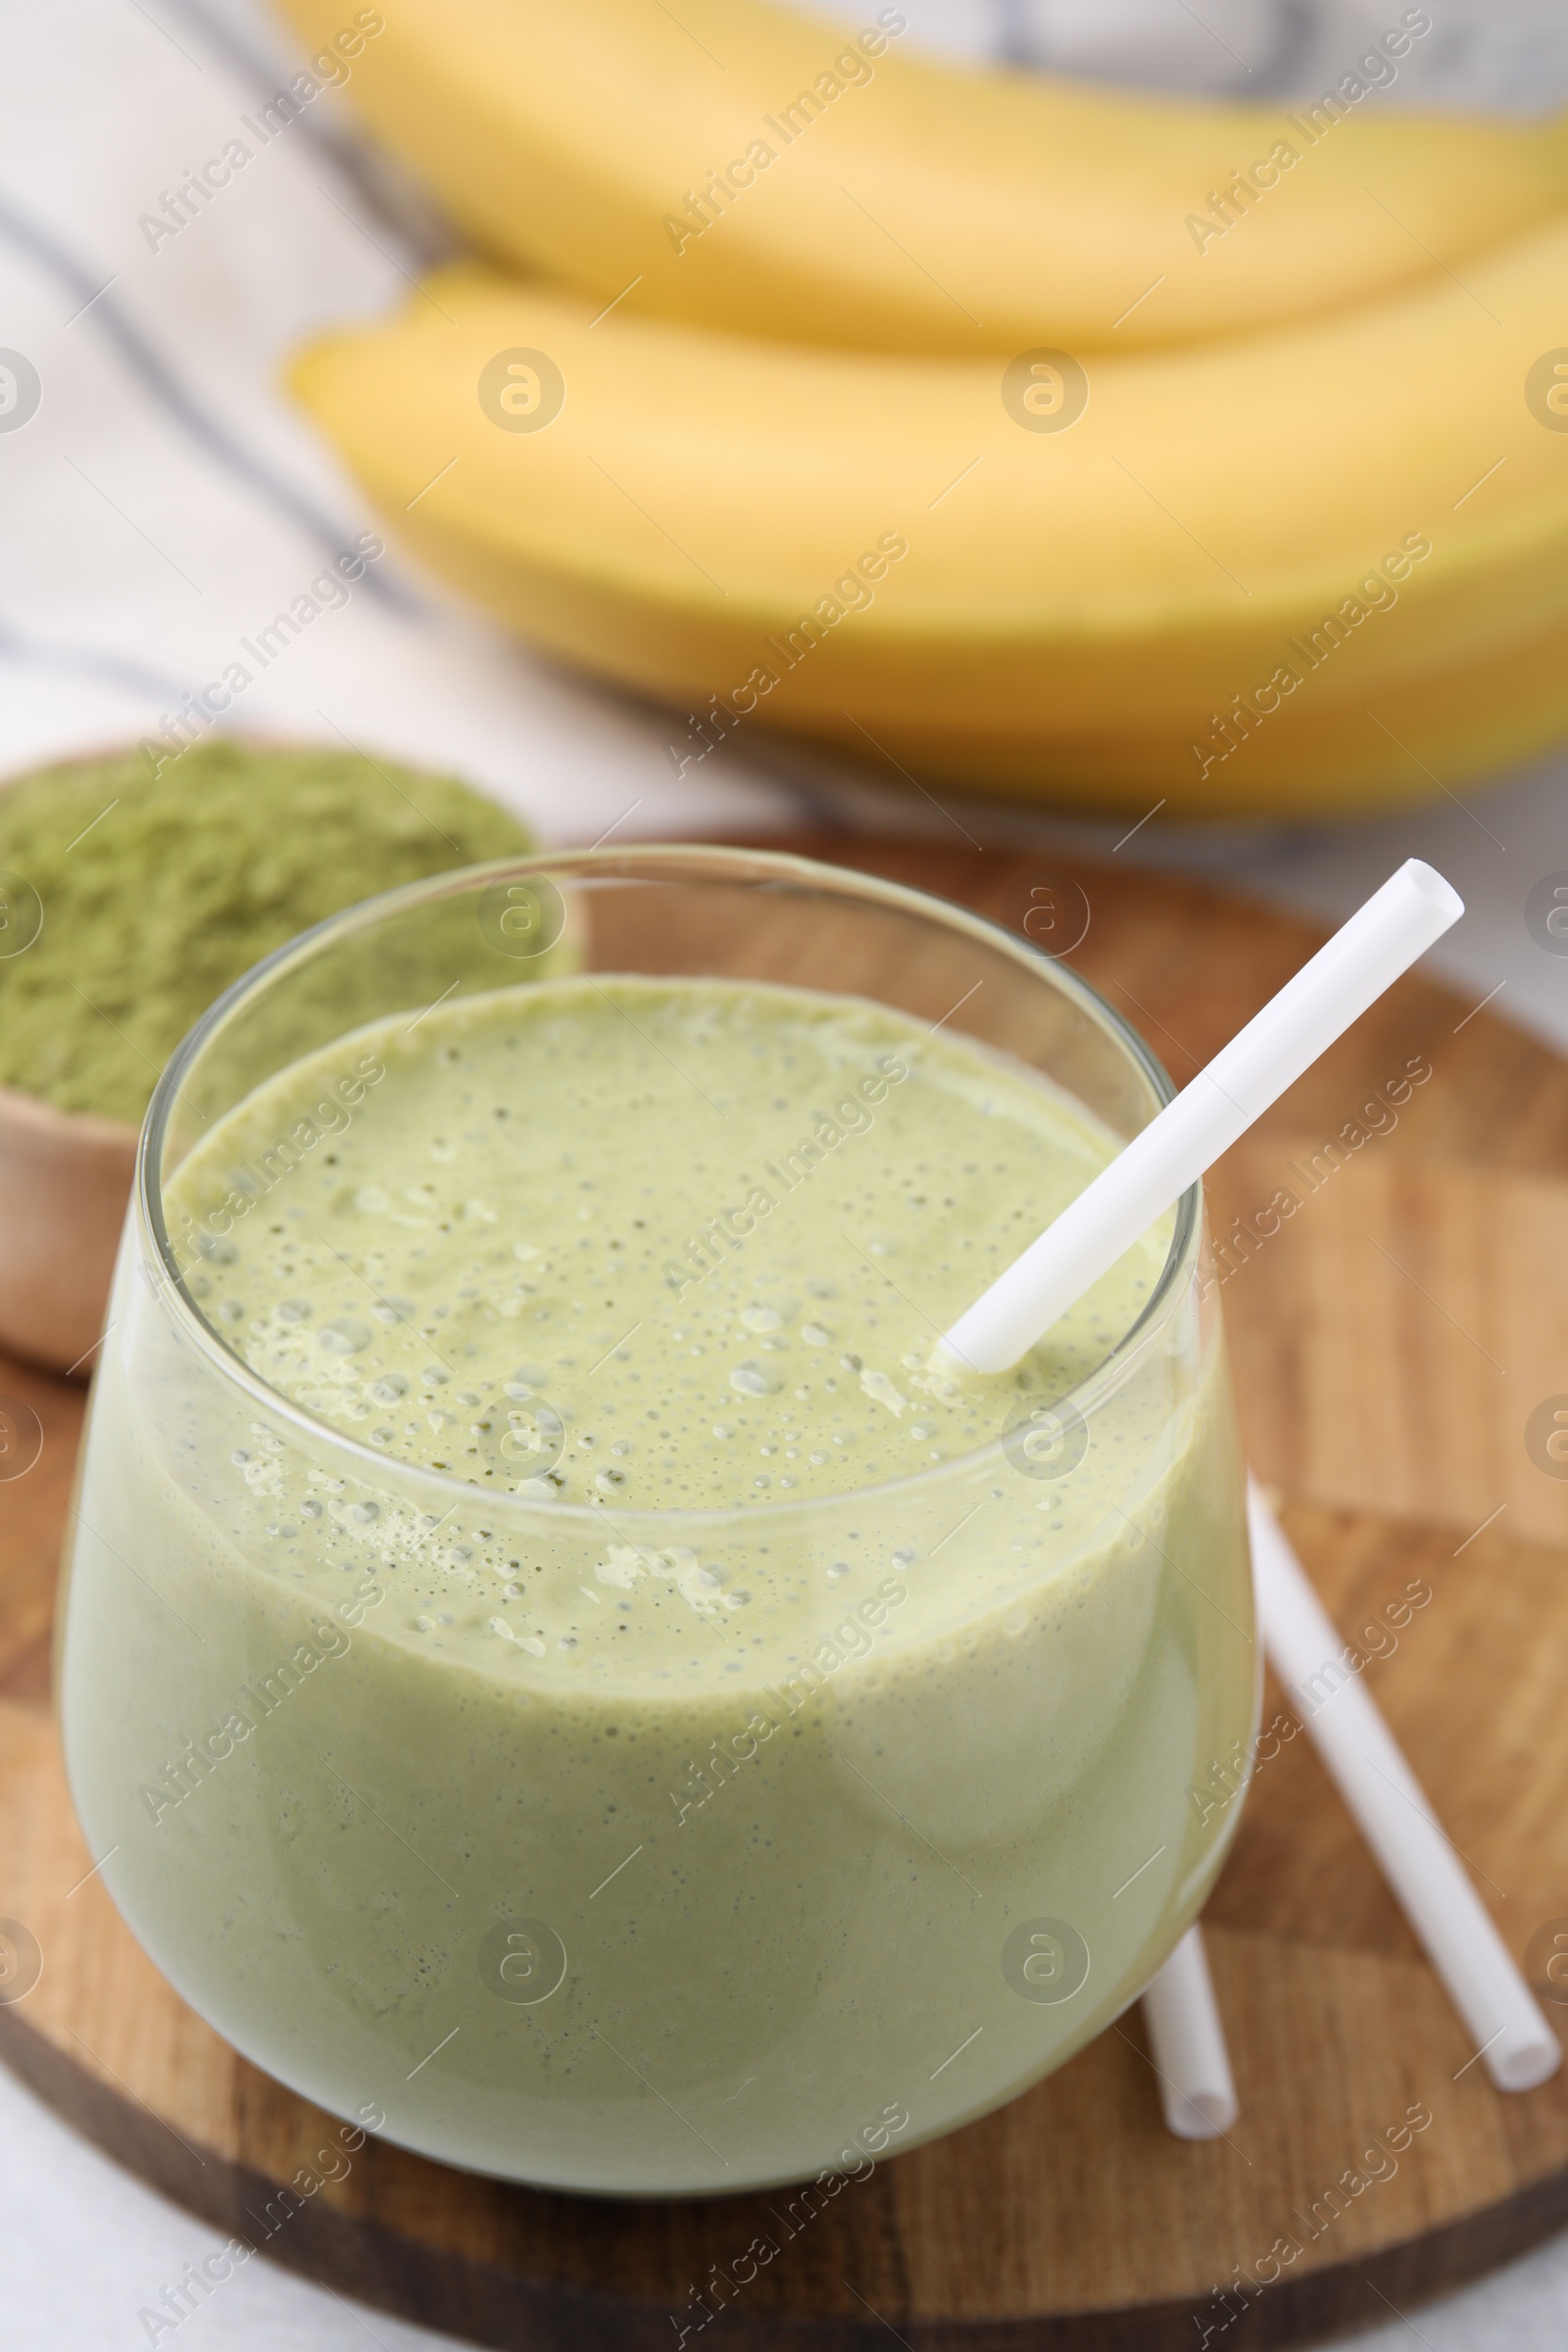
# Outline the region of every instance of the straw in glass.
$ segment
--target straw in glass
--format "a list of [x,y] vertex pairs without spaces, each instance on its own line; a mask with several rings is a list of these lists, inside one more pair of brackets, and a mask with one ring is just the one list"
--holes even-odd
[[1462,900],[1433,867],[1411,858],[1389,879],[1200,1074],[1140,1132],[951,1328],[941,1346],[959,1363],[982,1373],[999,1373],[1011,1367],[1208,1168],[1463,912]]

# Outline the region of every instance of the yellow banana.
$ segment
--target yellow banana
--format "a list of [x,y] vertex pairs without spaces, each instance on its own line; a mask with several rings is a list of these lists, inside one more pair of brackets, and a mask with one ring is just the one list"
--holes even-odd
[[1223,758],[1239,726],[1279,743],[1304,714],[1377,708],[1372,697],[1444,668],[1471,669],[1568,620],[1568,220],[1503,247],[1457,281],[1243,344],[1098,363],[1085,371],[803,351],[592,311],[578,299],[460,270],[439,275],[397,321],[326,339],[296,364],[295,387],[398,532],[442,575],[566,660],[730,730],[736,721],[940,760],[942,771],[1060,794],[1089,768],[1065,747],[1129,737],[1187,746],[1182,805],[1202,808],[1272,755]]
[[1440,271],[1568,203],[1568,130],[1562,125],[1426,118],[1389,108],[1383,94],[1433,19],[1409,6],[1310,103],[1245,106],[1139,96],[1040,77],[920,60],[899,10],[867,2],[858,31],[743,0],[381,0],[345,26],[342,0],[282,0],[286,15],[318,49],[316,77],[336,81],[483,249],[631,308],[737,332],[815,343],[965,356],[1055,345],[1074,353],[1179,342],[1340,307]]
[[[1568,628],[1560,626],[1468,665],[1453,664],[1398,679],[1365,700],[1314,708],[1305,695],[1281,705],[1273,717],[1230,711],[1228,745],[1209,732],[1200,762],[1184,735],[1110,733],[1046,741],[926,730],[905,737],[895,726],[858,747],[873,776],[899,790],[911,783],[1141,816],[1161,801],[1165,817],[1348,816],[1417,803],[1526,762],[1568,737]],[[682,773],[701,773],[699,762],[721,739],[710,710],[702,732],[690,721],[673,731],[674,759]]]

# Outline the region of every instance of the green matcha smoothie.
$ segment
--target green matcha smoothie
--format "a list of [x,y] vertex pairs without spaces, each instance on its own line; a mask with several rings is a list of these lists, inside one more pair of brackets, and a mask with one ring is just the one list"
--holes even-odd
[[126,1250],[98,1379],[62,1649],[67,1758],[85,1834],[118,1904],[172,1983],[253,2060],[343,2115],[382,2107],[390,2136],[459,2164],[553,2185],[643,2194],[723,2190],[856,2168],[991,2107],[1059,2062],[1131,2000],[1210,1886],[1226,1833],[1188,1794],[1250,1729],[1255,1675],[1237,1449],[1217,1328],[1190,1287],[1115,1353],[1159,1288],[1169,1223],[1124,1259],[1012,1374],[994,1380],[934,1374],[933,1340],[1117,1149],[1084,1107],[1022,1064],[866,1002],[759,984],[596,974],[499,989],[374,1024],[286,1068],[205,1131],[164,1189],[169,1243],[201,1316],[240,1364],[189,1337]]

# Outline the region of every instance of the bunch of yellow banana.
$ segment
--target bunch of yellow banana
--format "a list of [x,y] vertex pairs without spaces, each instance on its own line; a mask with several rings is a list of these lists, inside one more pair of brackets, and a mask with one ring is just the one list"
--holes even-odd
[[[1568,728],[1568,150],[1563,128],[1451,123],[1376,112],[1376,91],[1431,22],[1415,9],[1314,108],[1242,110],[1137,99],[915,61],[893,9],[852,35],[743,0],[381,0],[352,79],[368,115],[493,253],[554,273],[555,286],[464,267],[435,276],[395,321],[322,341],[296,364],[295,386],[397,531],[444,576],[565,660],[670,704],[676,768],[765,726],[846,747],[888,773],[1079,803],[1195,811],[1315,811],[1414,797],[1535,751]],[[286,0],[302,30],[330,30],[325,0]]]

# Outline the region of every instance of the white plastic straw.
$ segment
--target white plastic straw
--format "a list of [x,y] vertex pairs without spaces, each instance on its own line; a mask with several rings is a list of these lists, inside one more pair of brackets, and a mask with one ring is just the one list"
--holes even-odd
[[1196,2141],[1222,2135],[1238,2118],[1239,2104],[1200,1930],[1196,1924],[1188,1930],[1143,1994],[1143,2008],[1167,2129],[1177,2137]]
[[[1260,1625],[1270,1662],[1468,2031],[1494,2082],[1503,2091],[1527,2091],[1547,2080],[1561,2064],[1561,2048],[1364,1684],[1343,1666],[1344,1643],[1255,1482],[1249,1482],[1249,1518]],[[1338,1684],[1323,1693],[1331,1665],[1339,1669]]]
[[1008,1369],[1464,911],[1459,896],[1435,869],[1413,858],[1400,867],[1186,1088],[1156,1115],[954,1325],[942,1345],[961,1362],[982,1373]]

